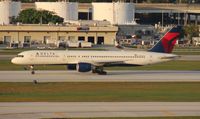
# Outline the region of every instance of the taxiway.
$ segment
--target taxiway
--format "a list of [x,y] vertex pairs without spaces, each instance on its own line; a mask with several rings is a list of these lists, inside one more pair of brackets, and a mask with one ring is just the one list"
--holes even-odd
[[70,118],[74,117],[78,118],[83,117],[87,118],[88,117],[145,117],[150,116],[148,117],[173,116],[200,116],[200,103],[198,102],[54,102],[49,102],[51,103],[45,102],[25,102],[19,103],[12,102],[14,103],[0,103],[0,119],[8,119],[12,118],[19,119],[28,119],[51,118]]

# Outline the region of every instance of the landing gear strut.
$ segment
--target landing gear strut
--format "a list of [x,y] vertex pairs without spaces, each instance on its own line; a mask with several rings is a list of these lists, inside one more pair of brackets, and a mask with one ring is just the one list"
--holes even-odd
[[92,73],[96,73],[100,75],[106,75],[108,73],[102,69],[104,68],[102,67],[95,67],[92,69]]
[[32,65],[30,66],[31,74],[35,74],[34,66]]

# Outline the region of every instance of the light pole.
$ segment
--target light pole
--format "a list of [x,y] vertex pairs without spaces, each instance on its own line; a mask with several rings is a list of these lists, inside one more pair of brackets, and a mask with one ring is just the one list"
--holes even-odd
[[180,25],[180,11],[178,11],[178,25]]
[[163,9],[162,11],[162,30],[163,28],[163,23],[164,25],[163,21],[164,22],[163,18],[164,20]]

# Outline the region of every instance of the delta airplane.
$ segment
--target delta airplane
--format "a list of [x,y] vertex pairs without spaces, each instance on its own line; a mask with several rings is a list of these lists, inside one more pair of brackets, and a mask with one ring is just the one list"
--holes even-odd
[[34,66],[41,65],[66,65],[69,71],[70,70],[76,70],[79,72],[90,72],[104,75],[108,74],[102,69],[106,66],[140,66],[154,64],[162,62],[170,61],[171,60],[175,60],[178,56],[174,54],[169,54],[171,53],[176,42],[176,41],[180,35],[181,26],[175,26],[164,35],[157,44],[147,51],[74,51],[62,50],[64,51],[56,50],[35,50],[25,51],[20,53],[10,61],[14,64],[31,66],[30,67],[31,71],[31,73],[35,75]]

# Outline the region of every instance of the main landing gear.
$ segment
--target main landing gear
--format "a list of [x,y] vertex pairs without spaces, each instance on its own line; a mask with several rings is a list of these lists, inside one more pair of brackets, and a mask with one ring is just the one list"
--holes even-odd
[[104,68],[102,67],[95,67],[92,69],[92,73],[96,73],[100,75],[106,75],[108,73],[102,69]]

